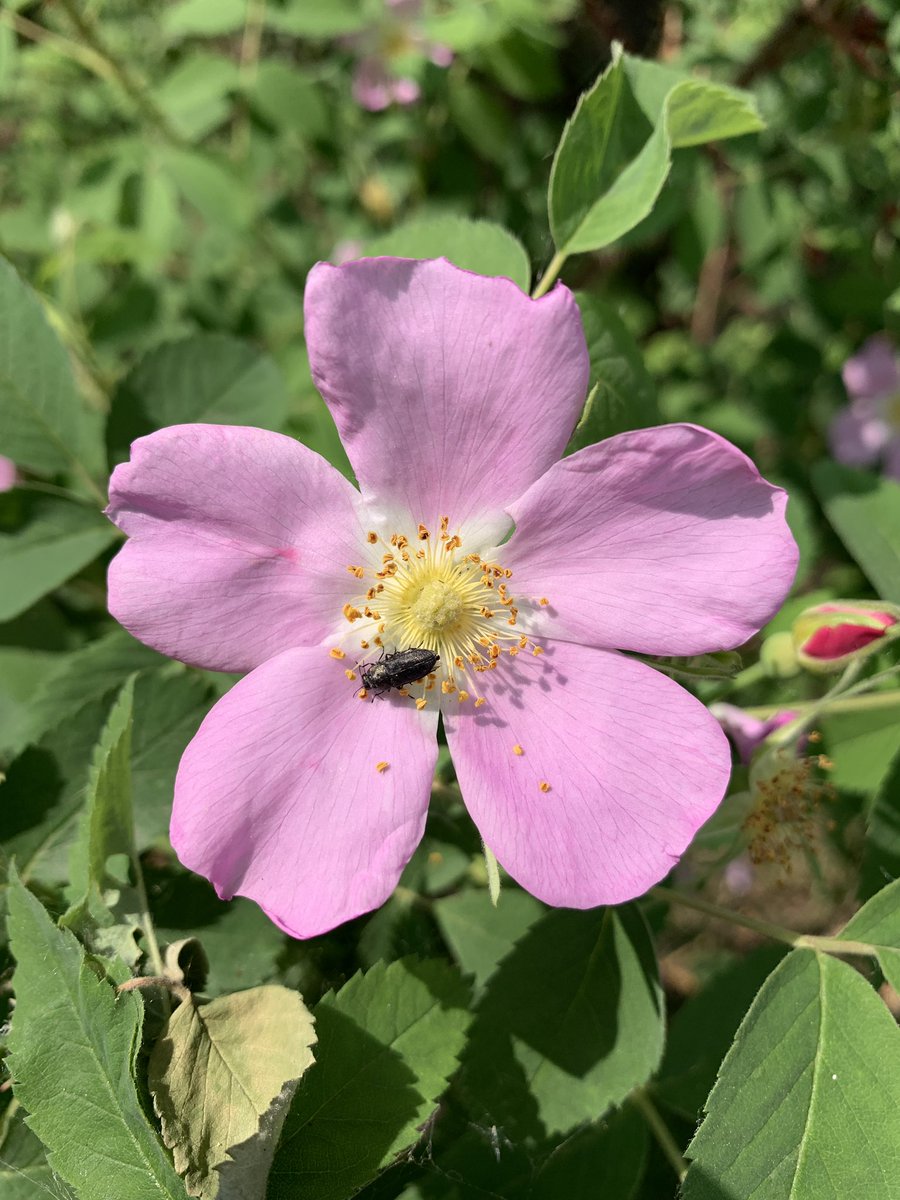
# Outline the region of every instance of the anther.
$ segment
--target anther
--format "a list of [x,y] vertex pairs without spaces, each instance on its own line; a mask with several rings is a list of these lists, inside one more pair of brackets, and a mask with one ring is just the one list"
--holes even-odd
[[464,701],[469,699],[469,693],[464,690],[460,690],[458,694],[458,700],[461,704]]
[[376,544],[378,540],[378,534],[374,531],[369,531],[367,534],[367,539],[368,543],[372,544]]
[[532,652],[535,657],[543,654],[544,652],[543,648],[539,646],[535,645]]
[[545,597],[541,597],[538,603],[542,606],[549,606],[549,599]]
[[485,705],[486,701],[483,697],[480,697],[475,699],[474,706],[476,709]]
[[543,793],[548,793],[551,789],[551,785],[546,781],[540,781],[539,786],[539,790]]
[[345,675],[347,679],[352,681],[356,679],[356,674],[353,670],[349,669],[345,669]]
[[383,774],[389,767],[389,763],[386,761],[381,761],[376,764],[376,772]]
[[368,695],[367,688],[360,688],[356,694],[360,700],[365,700]]
[[416,707],[419,711],[423,710],[427,705],[427,700],[423,697],[416,699],[415,703]]
[[345,652],[339,648],[332,648],[329,652],[331,657],[337,660],[342,659],[346,657]]
[[348,603],[343,606],[342,612],[346,620],[351,623],[362,617],[362,613],[352,605]]
[[419,523],[417,529],[417,535],[420,540],[428,540],[430,533],[425,524]]
[[360,580],[364,577],[365,572],[363,567],[358,565],[347,565],[346,570]]
[[524,753],[523,747],[519,744],[515,744],[513,747],[513,753],[517,756],[522,756]]

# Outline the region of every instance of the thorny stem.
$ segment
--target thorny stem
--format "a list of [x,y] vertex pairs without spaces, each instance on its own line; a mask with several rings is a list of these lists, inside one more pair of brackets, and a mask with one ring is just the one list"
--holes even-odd
[[80,10],[75,0],[57,0],[91,53],[105,64],[104,77],[112,76],[144,116],[171,144],[181,147],[189,145],[171,124],[168,118],[152,99],[142,81],[133,73],[131,69],[118,59],[106,45],[94,21]]
[[868,957],[876,957],[880,948],[869,943],[835,937],[801,934],[786,927],[738,913],[697,897],[662,886],[650,888],[649,895],[669,904],[679,904],[740,927],[746,928],[796,949],[803,948],[834,954],[847,954]]
[[532,299],[537,299],[546,294],[555,282],[568,256],[564,251],[557,251],[551,260],[539,283],[535,287],[532,293]]
[[0,8],[0,22],[10,27],[20,36],[36,43],[47,45],[63,56],[71,59],[102,78],[112,80],[115,76],[105,59],[86,47],[55,33],[15,12]]
[[687,1173],[688,1165],[664,1120],[645,1089],[637,1088],[629,1095],[629,1099],[639,1111],[657,1140],[659,1146],[675,1172],[679,1182],[683,1181]]

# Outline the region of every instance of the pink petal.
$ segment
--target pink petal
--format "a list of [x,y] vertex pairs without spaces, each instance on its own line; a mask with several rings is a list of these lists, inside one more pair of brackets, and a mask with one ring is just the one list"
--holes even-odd
[[465,802],[485,841],[508,872],[526,889],[550,904],[581,908],[629,900],[665,876],[722,798],[731,771],[728,744],[717,722],[698,701],[667,677],[622,655],[553,641],[538,659],[524,653],[482,676],[486,707],[470,713],[444,716],[448,740]]
[[[819,628],[802,645],[802,652],[809,657],[825,660],[842,658],[865,648],[875,641],[885,637],[885,629],[873,628],[869,626],[847,623],[842,625]],[[894,618],[889,618],[886,627],[895,623]]]
[[454,529],[469,518],[504,507],[518,496],[561,455],[582,407],[588,380],[588,357],[578,309],[570,292],[560,285],[539,301],[529,299],[508,279],[478,277],[443,260],[421,261],[381,258],[335,266],[319,263],[309,275],[305,301],[307,343],[314,378],[333,414],[364,494],[377,509],[400,510],[430,526],[447,514]]
[[420,98],[421,90],[417,82],[411,78],[401,77],[393,80],[390,86],[391,98],[400,105],[409,105],[415,103]]
[[842,409],[831,422],[828,433],[829,441],[833,457],[839,462],[849,466],[869,466],[877,460],[890,438],[890,428],[871,401],[859,400]]
[[[709,710],[719,723],[734,745],[741,763],[749,764],[757,747],[763,743],[770,733],[795,720],[799,716],[797,712],[790,710],[781,711],[766,719],[756,718],[739,707],[723,702],[711,704]],[[804,748],[807,740],[802,738]]]
[[224,899],[239,894],[255,900],[283,930],[296,937],[312,937],[385,902],[422,835],[437,750],[435,713],[420,713],[408,702],[386,698],[362,702],[344,673],[346,661],[336,662],[322,648],[289,650],[263,664],[240,682],[213,708],[183,756],[176,779],[171,841],[183,865],[209,878]]
[[743,643],[778,610],[790,587],[796,568],[798,550],[784,518],[786,493],[763,480],[751,461],[734,446],[707,430],[689,425],[674,425],[620,434],[560,461],[510,508],[516,524],[515,535],[498,554],[514,574],[510,589],[518,601],[525,596],[545,598],[550,602],[534,619],[534,628],[547,635],[594,645],[664,655],[688,655],[726,649]]
[[0,492],[4,492],[12,489],[18,481],[18,475],[16,465],[13,461],[0,455]]
[[438,43],[431,43],[429,46],[428,56],[431,62],[436,65],[443,68],[449,67],[454,58],[453,50],[448,46]]
[[347,566],[356,562],[364,537],[357,519],[358,493],[324,460],[290,437],[254,428],[199,424],[168,427],[133,443],[131,461],[116,468],[110,481],[109,517],[130,539],[114,560],[109,571],[109,609],[135,637],[174,658],[216,670],[246,671],[290,646],[317,644],[336,630],[347,591]]
[[900,373],[896,351],[891,341],[885,335],[877,335],[867,340],[858,354],[848,359],[843,368],[843,380],[848,393],[852,397],[880,398],[900,389]]
[[380,59],[373,56],[360,59],[354,71],[352,87],[353,98],[361,107],[374,112],[383,110],[391,104],[391,79]]

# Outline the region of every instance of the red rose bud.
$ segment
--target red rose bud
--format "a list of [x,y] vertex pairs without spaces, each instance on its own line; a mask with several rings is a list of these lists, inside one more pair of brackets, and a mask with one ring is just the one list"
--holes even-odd
[[854,601],[835,601],[815,606],[804,611],[793,625],[793,636],[798,661],[809,670],[821,672],[840,669],[852,660],[862,658],[878,651],[886,640],[900,634],[900,608],[891,604],[881,603],[877,605]]

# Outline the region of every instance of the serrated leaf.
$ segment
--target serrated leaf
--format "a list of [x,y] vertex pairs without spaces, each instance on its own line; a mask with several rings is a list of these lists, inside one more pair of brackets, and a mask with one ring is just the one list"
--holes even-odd
[[245,343],[221,334],[206,333],[163,345],[147,354],[122,381],[112,402],[107,436],[111,460],[122,461],[127,457],[130,444],[136,438],[166,426],[188,422],[249,425],[278,430],[286,416],[287,398],[283,378],[274,360]]
[[455,970],[439,960],[412,961],[407,958],[353,977],[338,993],[325,996],[315,1009],[318,1038],[317,1067],[302,1080],[287,1118],[269,1182],[267,1200],[346,1200],[402,1149],[418,1139],[420,1127],[432,1111],[456,1066],[468,1021],[468,991]]
[[20,465],[42,474],[72,472],[85,480],[98,470],[101,462],[100,448],[96,441],[96,426],[77,392],[68,356],[47,321],[37,296],[23,283],[9,262],[0,258],[0,444],[4,454]]
[[29,1112],[28,1124],[47,1147],[49,1166],[75,1188],[80,1200],[184,1200],[184,1188],[140,1106],[133,1077],[142,1024],[142,1001],[134,990],[117,997],[110,983],[99,978],[72,934],[56,928],[39,902],[13,877],[8,892],[10,937],[17,964],[15,975],[16,1007],[9,1043],[15,1094]]
[[888,882],[900,877],[900,752],[898,752],[881,784],[867,815],[867,827],[860,890],[863,897],[871,896]]
[[71,653],[56,656],[37,688],[30,705],[24,731],[15,744],[17,749],[37,740],[67,716],[92,699],[102,696],[121,683],[129,674],[162,665],[166,660],[156,652],[139,642],[122,629],[115,629]]
[[[551,172],[549,195],[550,224],[557,250],[566,255],[597,249],[613,242],[649,215],[668,176],[673,149],[752,132],[763,127],[752,96],[707,80],[661,76],[657,67],[626,55],[614,44],[613,61],[591,89],[582,96],[560,139]],[[652,85],[642,86],[642,75],[652,72]]]
[[466,889],[452,895],[436,899],[433,904],[433,913],[440,929],[462,971],[474,976],[476,986],[481,989],[513,946],[546,911],[541,903],[524,891],[508,888],[503,890],[498,907],[493,907],[485,890]]
[[66,1185],[55,1176],[46,1158],[44,1147],[35,1134],[30,1131],[24,1121],[24,1114],[20,1108],[9,1121],[10,1109],[6,1110],[3,1120],[5,1131],[0,1147],[0,1194],[4,1200],[46,1200],[48,1194],[56,1200],[76,1200]]
[[262,1196],[281,1126],[299,1079],[313,1063],[314,1023],[299,994],[281,986],[261,986],[198,1005],[193,999],[185,1000],[174,1012],[150,1056],[149,1081],[167,1145],[173,1150],[176,1168],[183,1175],[189,1195],[214,1200],[219,1193],[220,1176],[230,1198]]
[[725,1195],[767,1200],[837,1200],[859,1195],[869,1200],[893,1200],[900,1171],[900,1032],[889,1012],[865,980],[848,965],[826,955],[801,950],[791,953],[768,979],[742,1024],[706,1105],[706,1116],[687,1153],[692,1162],[684,1184],[684,1200],[720,1200]]
[[900,992],[900,879],[893,882],[874,895],[850,920],[837,936],[841,938],[868,943],[878,948],[877,959],[885,977],[896,991]]
[[592,389],[585,410],[569,444],[568,451],[572,452],[624,431],[660,424],[661,419],[657,405],[655,385],[644,364],[640,350],[621,318],[610,304],[590,294],[580,293],[576,296],[581,312],[590,360]]
[[367,243],[365,252],[367,257],[394,256],[418,259],[445,257],[459,267],[482,275],[512,279],[526,293],[530,288],[531,270],[528,255],[519,241],[503,227],[491,222],[452,215],[416,218]]
[[659,1064],[663,1043],[662,999],[652,944],[640,912],[629,908],[551,912],[532,928],[500,965],[483,996],[466,1054],[462,1082],[477,1120],[502,1125],[512,1136],[538,1138],[598,1117],[647,1080]]
[[846,548],[872,583],[880,596],[887,601],[900,602],[900,484],[891,480],[825,460],[812,468],[812,481],[830,523]]
[[[0,621],[8,621],[22,613],[48,592],[58,587],[90,563],[118,537],[117,531],[96,509],[58,497],[20,493],[10,493],[0,498],[0,577],[4,581],[0,593]],[[7,532],[10,523],[15,527]]]
[[130,759],[133,712],[134,680],[130,678],[122,689],[110,713],[94,753],[88,785],[88,793],[79,835],[70,855],[70,891],[75,905],[85,903],[92,889],[102,892],[109,882],[108,863],[111,856],[120,856],[129,861],[134,852]]

